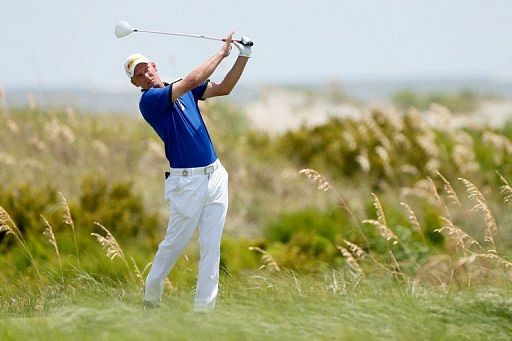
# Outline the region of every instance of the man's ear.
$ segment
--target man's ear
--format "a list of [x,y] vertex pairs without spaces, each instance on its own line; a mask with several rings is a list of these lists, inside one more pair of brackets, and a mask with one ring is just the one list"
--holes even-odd
[[138,86],[133,80],[133,77],[132,79],[130,79],[131,84],[135,86],[135,87],[139,87]]

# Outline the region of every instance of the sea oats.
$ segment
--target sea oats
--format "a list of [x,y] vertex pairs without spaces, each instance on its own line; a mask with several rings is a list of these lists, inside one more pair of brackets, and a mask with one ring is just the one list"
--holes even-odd
[[449,210],[447,206],[443,201],[439,195],[437,188],[432,178],[428,177],[427,178],[429,184],[430,190],[430,191],[433,196],[438,207],[444,210],[447,215],[451,218],[451,215]]
[[500,186],[500,191],[504,197],[503,198],[504,201],[510,206],[512,206],[512,189],[504,177],[498,172],[497,171],[498,176],[499,176],[501,181],[503,184],[504,185]]
[[343,239],[348,249],[352,254],[355,258],[363,258],[366,256],[366,252],[359,246],[356,244],[349,241],[345,239]]
[[130,259],[132,263],[134,272],[135,272],[135,276],[139,282],[139,285],[143,286],[144,284],[144,279],[143,274],[140,270],[135,261],[133,257],[130,257]]
[[362,171],[363,171],[366,173],[370,172],[371,166],[366,150],[364,150],[357,156],[356,156],[355,160],[360,166]]
[[501,164],[505,155],[510,155],[512,152],[512,142],[505,136],[494,133],[490,131],[485,131],[482,136],[482,141],[488,144],[494,149],[492,154],[494,158],[494,162],[497,164]]
[[55,236],[53,229],[50,224],[47,220],[42,214],[41,217],[43,220],[45,227],[45,229],[43,233],[47,238],[48,236],[48,241],[54,248],[55,252],[59,259],[59,263],[60,261],[60,255],[57,242]]
[[31,252],[21,232],[15,223],[7,212],[4,208],[0,206],[0,232],[4,232],[7,234],[12,234],[22,247],[26,255],[29,259],[34,267],[35,270],[40,280],[42,280],[39,270]]
[[357,143],[355,139],[350,130],[346,130],[342,132],[342,138],[344,142],[344,143],[349,151],[355,151],[357,148]]
[[298,172],[314,181],[318,189],[325,192],[333,188],[329,182],[328,182],[326,178],[317,171],[312,169],[303,169]]
[[262,249],[258,247],[249,247],[248,249],[251,251],[255,251],[261,254],[262,254],[262,260],[264,264],[263,265],[259,267],[259,269],[263,269],[265,268],[272,272],[279,272],[280,268],[276,261],[274,259],[269,253]]
[[61,275],[63,282],[64,280],[62,270],[62,263],[56,238],[52,227],[46,218],[42,215],[40,216],[43,220],[45,227],[45,229],[43,233],[47,238],[48,236],[48,242],[53,246],[58,259],[60,271],[61,271]]
[[496,252],[496,246],[495,237],[498,233],[498,229],[494,218],[491,212],[483,195],[475,185],[468,180],[463,178],[458,178],[464,185],[468,194],[469,199],[474,201],[475,205],[472,209],[472,211],[479,211],[483,213],[485,220],[486,226],[485,237],[485,241],[491,244],[491,251]]
[[450,200],[455,206],[462,207],[458,196],[448,180],[439,172],[437,172],[437,174],[442,180],[444,184],[443,187],[448,196]]
[[341,246],[337,246],[341,253],[352,270],[354,270],[359,275],[363,275],[364,273],[362,269],[355,258],[354,257],[351,252],[348,251],[348,250]]
[[98,222],[94,222],[94,224],[100,227],[106,234],[105,236],[95,233],[91,233],[92,236],[94,236],[105,250],[106,252],[106,256],[112,260],[117,257],[118,257],[122,260],[128,265],[126,258],[122,249],[115,238],[109,230]]
[[4,232],[7,234],[11,234],[18,238],[17,231],[18,233],[16,226],[7,212],[4,208],[0,206],[0,232]]
[[373,220],[367,219],[361,222],[369,224],[376,226],[375,227],[379,233],[384,239],[388,241],[394,239],[394,245],[399,240],[392,230],[388,228],[383,210],[379,200],[377,196],[373,192],[372,195],[374,199],[373,204],[376,210],[377,220]]
[[452,154],[452,159],[462,173],[470,172],[474,172],[479,170],[480,166],[475,160],[476,158],[474,150],[474,141],[471,135],[461,130],[458,130],[455,138],[456,144],[453,149]]
[[413,175],[417,175],[418,173],[418,168],[410,164],[402,164],[404,165],[400,165],[399,170],[400,173],[404,174]]
[[1,151],[0,152],[0,163],[1,163],[8,166],[16,166],[17,164],[17,163],[16,159],[12,156],[8,154]]
[[426,155],[427,155],[429,159],[432,158],[436,158],[440,155],[439,154],[438,148],[433,133],[427,131],[422,134],[416,136],[414,140],[416,143]]
[[405,276],[402,271],[400,266],[396,258],[391,250],[389,250],[388,253],[392,275],[397,277],[404,278],[405,278]]
[[429,108],[428,115],[434,118],[435,122],[435,127],[438,129],[449,132],[449,133],[453,133],[454,129],[453,123],[452,114],[450,110],[444,106],[440,105],[436,103],[432,103]]
[[80,259],[78,249],[76,234],[74,221],[73,221],[69,206],[66,199],[63,194],[62,192],[58,192],[58,193],[61,198],[61,203],[64,213],[63,218],[64,218],[63,222],[66,224],[71,226],[74,240],[76,255],[77,259],[78,267],[80,267]]
[[416,216],[416,215],[410,206],[404,202],[400,202],[401,206],[405,208],[408,214],[408,218],[413,227],[421,234],[423,240],[425,241],[423,230]]
[[18,135],[19,133],[19,129],[17,123],[10,119],[7,119],[7,121],[5,123],[9,129],[14,135]]
[[494,253],[487,253],[483,254],[477,254],[478,257],[490,260],[499,265],[503,265],[504,266],[508,269],[512,269],[512,262],[509,261]]
[[455,242],[457,246],[464,250],[469,250],[471,246],[475,245],[480,248],[482,248],[480,244],[471,236],[458,227],[456,227],[450,219],[444,217],[440,217],[447,225],[433,231],[446,235]]
[[58,120],[58,119],[54,118],[50,121],[45,123],[45,132],[48,138],[54,142],[60,142],[60,143],[64,142],[67,144],[72,144],[76,140],[76,136],[72,129],[68,126]]
[[367,127],[369,131],[379,142],[387,150],[392,150],[393,148],[391,143],[388,137],[383,133],[381,128],[379,126],[373,119],[369,118],[364,118],[362,122],[364,122]]
[[433,196],[431,183],[427,179],[423,179],[418,181],[411,187],[404,187],[400,188],[400,194],[399,192],[401,198],[408,196],[413,196],[427,201],[434,206],[438,207],[439,203],[435,198],[435,194]]

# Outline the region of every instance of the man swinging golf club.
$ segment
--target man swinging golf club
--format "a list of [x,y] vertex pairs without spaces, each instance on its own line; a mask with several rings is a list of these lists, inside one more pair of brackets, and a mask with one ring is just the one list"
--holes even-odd
[[[140,54],[131,54],[124,64],[125,70],[133,85],[143,88],[139,106],[142,115],[164,142],[165,154],[172,168],[166,173],[165,186],[165,197],[170,203],[170,216],[165,236],[158,248],[145,284],[144,301],[144,308],[158,307],[162,297],[164,280],[189,241],[196,227],[199,227],[200,256],[199,269],[194,306],[195,311],[211,311],[214,307],[218,291],[221,236],[228,208],[228,173],[219,161],[198,106],[198,101],[211,97],[228,95],[237,83],[250,56],[252,43],[248,38],[243,38],[241,43],[232,40],[233,31],[225,38],[221,49],[210,58],[181,79],[169,84],[162,81],[157,73],[157,65]],[[232,42],[239,49],[240,53],[231,69],[219,84],[207,80],[224,58],[231,53]]]

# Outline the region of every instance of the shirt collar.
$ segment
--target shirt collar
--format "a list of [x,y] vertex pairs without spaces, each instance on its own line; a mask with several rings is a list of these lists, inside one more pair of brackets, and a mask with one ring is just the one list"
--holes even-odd
[[[169,84],[170,83],[164,82],[164,86],[168,86]],[[143,93],[148,90],[144,89],[141,89],[141,92]]]

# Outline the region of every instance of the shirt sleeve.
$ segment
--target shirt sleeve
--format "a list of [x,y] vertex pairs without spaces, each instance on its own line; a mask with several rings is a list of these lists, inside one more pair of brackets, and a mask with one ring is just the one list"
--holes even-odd
[[139,106],[140,110],[144,117],[150,119],[155,115],[160,112],[163,107],[168,107],[170,104],[170,85],[162,88],[152,88],[145,91],[140,101]]
[[209,80],[207,80],[195,88],[191,90],[194,97],[195,101],[202,100],[204,100],[203,97],[205,91],[207,87]]

